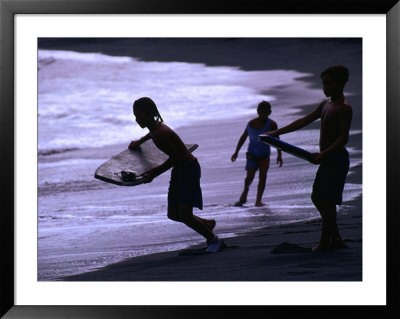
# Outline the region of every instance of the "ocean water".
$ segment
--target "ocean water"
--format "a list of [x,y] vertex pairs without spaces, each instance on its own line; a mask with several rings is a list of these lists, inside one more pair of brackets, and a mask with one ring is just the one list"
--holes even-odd
[[[133,124],[132,106],[133,101],[143,96],[149,96],[156,102],[165,121],[174,128],[196,121],[212,119],[227,119],[245,115],[254,115],[254,106],[263,99],[271,102],[278,111],[281,104],[287,107],[312,103],[321,98],[320,90],[310,89],[308,82],[297,80],[310,74],[287,70],[255,71],[248,72],[232,67],[208,67],[202,64],[192,64],[180,62],[163,63],[159,62],[142,62],[130,57],[112,57],[97,53],[81,53],[65,51],[38,50],[38,92],[39,154],[44,154],[77,148],[83,148],[115,144],[141,133],[140,128]],[[294,99],[277,99],[289,86]]]
[[[95,180],[92,175],[98,166],[128,145],[130,141],[147,133],[134,122],[132,107],[133,100],[147,95],[155,101],[166,123],[184,137],[186,142],[201,144],[196,153],[202,167],[202,186],[205,205],[199,216],[217,219],[217,232],[220,237],[228,237],[271,225],[306,220],[318,217],[309,197],[316,166],[286,155],[284,169],[271,168],[268,176],[267,187],[263,200],[269,205],[256,209],[251,202],[255,199],[256,179],[249,195],[249,203],[243,208],[232,207],[243,186],[245,158],[241,156],[234,165],[229,159],[245,126],[229,126],[237,119],[254,117],[257,103],[262,100],[269,100],[273,106],[273,118],[279,123],[286,123],[295,118],[296,106],[314,104],[323,98],[322,91],[311,87],[305,80],[310,74],[289,70],[244,71],[236,67],[216,66],[179,62],[145,62],[129,57],[113,57],[98,53],[82,53],[67,51],[38,50],[38,280],[58,280],[64,276],[80,273],[134,256],[183,248],[204,241],[200,236],[183,225],[169,221],[166,216],[169,173],[161,175],[150,184],[131,188],[121,187]],[[317,151],[319,133],[316,128],[288,134],[288,141],[311,151]],[[344,198],[347,202],[361,194],[361,185],[347,183]],[[349,148],[353,167],[361,165],[361,151]],[[206,122],[211,123],[209,129],[196,131],[193,127],[200,127]],[[341,209],[344,214],[348,208],[344,204]],[[360,131],[352,131],[351,135],[358,135]]]

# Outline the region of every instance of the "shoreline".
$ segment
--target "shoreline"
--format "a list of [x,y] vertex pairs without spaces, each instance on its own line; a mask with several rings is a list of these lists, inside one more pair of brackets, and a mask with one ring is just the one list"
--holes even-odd
[[[312,220],[268,227],[250,232],[246,234],[224,239],[226,246],[221,252],[205,254],[200,251],[204,244],[192,246],[184,249],[129,258],[120,262],[108,265],[97,270],[77,275],[59,278],[63,281],[362,281],[362,239],[361,228],[362,210],[362,195],[355,200],[344,203],[345,209],[339,214],[337,219],[340,232],[349,248],[325,252],[312,252],[311,248],[317,245],[319,238],[321,222],[319,218]],[[204,271],[211,268],[213,271]]]
[[[352,204],[356,205],[346,217],[338,214],[345,224],[351,223],[354,230],[341,228],[341,222],[338,217],[339,230],[345,240],[349,240],[350,249],[321,253],[311,253],[306,251],[317,245],[319,238],[321,222],[319,216],[311,220],[292,222],[269,226],[247,232],[240,232],[232,237],[224,238],[228,248],[217,254],[198,254],[204,244],[190,246],[180,250],[168,251],[128,258],[119,262],[106,265],[98,270],[92,270],[80,274],[56,278],[51,281],[214,281],[228,281],[232,280],[247,281],[274,281],[343,280],[361,280],[362,259],[361,246],[362,210],[361,205],[362,197],[342,203],[346,212]],[[200,143],[200,147],[196,152],[204,169],[202,180],[214,181],[212,174],[206,172],[207,167],[206,160],[220,149],[219,142],[214,143],[206,142],[210,137],[210,132],[226,131],[230,128],[229,135],[221,137],[224,144],[229,144],[233,153],[234,145],[249,118],[242,117],[221,122],[199,122],[195,125],[183,126],[176,129],[177,133],[188,143]],[[354,174],[349,174],[346,183],[362,184],[362,164],[349,169]],[[325,260],[329,260],[328,264],[334,265],[343,258],[348,260],[352,259],[352,265],[344,265],[349,269],[340,274],[336,274],[335,269],[330,266],[324,270],[326,264]],[[124,144],[101,147],[102,154],[107,157],[115,155]],[[305,271],[302,275],[295,269],[302,269],[304,261],[316,264],[315,274]],[[99,152],[97,148],[93,149],[70,151],[85,157],[90,158]],[[201,276],[209,261],[217,268],[212,277]],[[351,138],[349,143],[352,147],[361,148],[361,140],[362,134],[357,134],[357,138]],[[268,266],[259,266],[258,270],[253,273],[251,262],[257,265],[262,265],[263,261],[277,263],[271,270]],[[234,264],[240,264],[242,260],[248,260],[248,269],[227,266],[227,261]],[[48,158],[69,157],[69,152],[63,154],[56,154]],[[311,106],[299,106],[297,108],[300,114]],[[272,249],[283,249],[282,254],[271,254]],[[181,253],[186,254],[192,250],[196,250],[193,256],[180,256]],[[226,202],[231,201],[240,194],[233,194],[231,198],[225,198]],[[207,196],[206,201],[212,204],[216,200]],[[292,159],[285,155],[284,162],[289,163]],[[188,277],[176,274],[186,273],[190,269]],[[236,178],[241,182],[244,176],[240,175]],[[329,272],[336,275],[329,280]],[[246,151],[242,147],[241,156]],[[252,198],[249,193],[250,206]],[[217,235],[219,221],[217,220]],[[163,274],[160,278],[157,273]],[[357,227],[352,221],[357,222]],[[273,165],[270,169],[276,169]]]
[[[175,38],[39,38],[38,49],[51,50],[65,50],[86,53],[94,52],[112,56],[126,56],[146,62],[180,62],[200,64],[204,64],[211,67],[226,66],[239,68],[245,71],[270,70],[292,70],[308,74],[299,79],[308,83],[310,88],[322,89],[320,75],[328,66],[341,64],[349,68],[349,80],[345,88],[345,97],[347,92],[353,109],[353,114],[358,118],[353,118],[352,129],[362,129],[362,38],[292,38],[288,39],[282,38]],[[315,101],[315,107],[322,101]],[[359,123],[356,127],[354,122]]]
[[[190,254],[180,256],[181,250],[134,257],[83,274],[59,278],[68,281],[251,281],[357,281],[362,280],[362,193],[358,198],[344,203],[338,217],[339,230],[343,238],[348,241],[349,249],[338,250],[327,252],[310,253],[309,249],[315,246],[319,240],[321,222],[319,218],[315,219],[259,229],[233,237],[225,238],[228,248],[216,254],[189,253],[203,244],[183,249]],[[360,39],[295,39],[289,44],[286,39],[269,39],[261,44],[253,39],[225,39],[219,42],[211,39],[94,39],[77,39],[40,39],[39,49],[61,49],[82,52],[101,52],[108,55],[136,57],[143,61],[176,61],[192,63],[203,63],[209,66],[225,65],[248,70],[291,69],[311,74],[301,79],[308,82],[312,88],[321,88],[319,73],[330,65],[341,64],[350,67],[350,79],[346,89],[356,98],[351,103],[357,117],[353,118],[352,130],[362,130],[362,72]],[[225,146],[225,156],[232,151],[249,118],[240,118],[217,123],[206,122],[175,129],[186,143],[202,143],[196,152],[204,166],[221,150],[217,144]],[[351,169],[354,173],[346,180],[362,185],[362,164]],[[102,147],[104,157],[110,157],[119,151],[118,145]],[[362,150],[362,132],[355,138],[351,139],[348,145]],[[213,183],[217,177],[212,175],[221,168],[209,168],[203,178]],[[94,157],[98,150],[77,150],[75,154],[84,154],[85,158]],[[320,101],[315,101],[315,106],[298,106],[298,113],[302,114],[316,107]],[[228,193],[223,201],[230,202],[239,195]],[[225,163],[226,175],[235,171]],[[223,137],[210,134],[210,132],[227,132]],[[212,203],[217,197],[209,192],[208,201]],[[283,252],[278,254],[272,254],[271,250],[280,248]],[[210,54],[210,47],[215,45],[216,54]],[[54,158],[63,158],[64,154],[56,154]],[[237,177],[241,182],[244,174]],[[271,53],[267,59],[264,52]],[[281,127],[289,123],[278,123]],[[285,59],[281,58],[284,51]]]
[[[216,254],[204,254],[200,251],[204,244],[199,244],[182,249],[132,257],[113,264],[109,264],[99,269],[75,275],[63,277],[54,280],[69,281],[357,281],[362,280],[362,194],[357,198],[343,203],[337,218],[340,233],[350,248],[328,252],[310,252],[310,249],[318,244],[320,234],[321,222],[320,216],[309,220],[273,225],[238,234],[231,237],[223,238],[227,248]],[[180,127],[177,131],[184,141],[191,143],[200,141],[205,142],[205,136],[217,129],[235,128],[230,133],[235,141],[238,138],[245,124],[244,118],[220,123],[197,123],[197,125]],[[218,149],[218,145],[201,144],[197,154],[201,164]],[[351,168],[346,183],[362,184],[362,164]],[[360,148],[358,137],[352,144]],[[203,272],[212,266],[212,274]],[[208,196],[206,200],[213,205],[213,199]],[[281,250],[281,253],[273,254],[274,249]],[[202,178],[206,179],[210,178],[206,172]],[[233,199],[240,194],[233,194]],[[241,181],[244,175],[237,178]],[[216,233],[218,234],[218,219]],[[336,269],[339,264],[341,270]],[[226,197],[226,201],[232,200]],[[312,186],[310,183],[310,194]]]

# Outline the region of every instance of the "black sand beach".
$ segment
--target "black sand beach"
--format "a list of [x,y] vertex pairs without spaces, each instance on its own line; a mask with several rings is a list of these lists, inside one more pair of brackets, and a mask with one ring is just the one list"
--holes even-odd
[[65,278],[61,280],[84,281],[244,281],[279,281],[362,281],[362,268],[361,197],[355,201],[347,204],[353,206],[346,214],[341,215],[338,219],[338,224],[349,248],[327,252],[311,252],[310,249],[317,244],[320,232],[320,220],[269,228],[253,232],[245,236],[224,239],[227,246],[221,253],[212,254],[204,254],[199,252],[200,246],[192,247],[184,250],[137,257],[85,274]]
[[[362,281],[362,196],[354,200],[343,203],[343,208],[338,215],[338,227],[349,248],[327,252],[312,252],[311,248],[317,245],[320,235],[321,223],[320,218],[310,221],[264,228],[237,237],[223,238],[227,247],[219,253],[211,254],[200,253],[200,245],[182,250],[155,254],[132,258],[83,274],[60,278],[64,281],[311,281]],[[339,40],[319,39],[300,39],[293,41],[293,46],[288,48],[283,39],[272,39],[268,47],[260,47],[250,39],[228,39],[211,55],[202,39],[194,39],[183,44],[183,39],[167,40],[160,39],[149,44],[146,39],[137,39],[128,43],[123,39],[109,39],[103,44],[95,40],[61,39],[57,42],[43,39],[39,41],[39,48],[47,49],[70,50],[85,52],[102,52],[106,54],[124,56],[132,56],[148,61],[178,61],[204,63],[210,65],[226,65],[237,66],[249,70],[278,69],[291,69],[315,74],[305,79],[314,87],[320,87],[319,73],[330,65],[342,64],[350,68],[350,79],[346,90],[353,94],[351,98],[354,114],[352,125],[353,130],[362,130],[361,89],[361,48],[359,39],[343,39]],[[238,119],[224,123],[200,123],[194,127],[183,127],[176,129],[184,141],[200,143],[200,148],[196,153],[201,163],[203,157],[218,151],[217,146],[209,145],[203,135],[215,131],[215,126],[226,128],[226,135],[219,143],[230,146],[232,152],[245,124],[250,119]],[[347,182],[362,184],[362,164],[351,169],[352,174],[348,177]],[[266,60],[261,57],[266,49],[284,53],[285,58],[277,60]],[[356,134],[351,137],[348,145],[362,150],[362,134]],[[315,106],[299,106],[299,115],[309,111],[320,102],[316,101]],[[217,178],[221,178],[230,172],[228,167],[219,171]],[[248,49],[235,54],[238,45]],[[236,192],[226,202],[232,202],[238,197]],[[203,173],[204,177],[212,172],[204,168]],[[237,176],[240,184],[244,176]]]
[[[59,279],[67,281],[362,281],[362,196],[355,200],[343,203],[343,208],[338,215],[338,226],[343,237],[349,248],[327,252],[314,252],[310,250],[318,244],[321,227],[321,219],[259,229],[238,237],[223,238],[227,247],[222,252],[205,254],[201,251],[205,244],[198,245],[182,250],[155,254],[131,258],[115,264],[110,265],[95,271]],[[213,126],[208,123],[201,126],[180,128],[177,132],[185,139],[194,140],[194,134],[202,140],[200,132],[213,132]],[[347,183],[361,184],[362,174],[362,166],[352,168]],[[215,175],[215,170],[203,166],[203,176],[209,176],[214,175],[214,180],[230,173],[229,166]],[[205,150],[201,145],[196,152],[201,164],[203,156],[207,156],[217,149],[217,145],[208,145],[209,149]],[[242,121],[238,121],[235,126],[230,123],[225,123],[221,126],[236,127],[237,132],[242,130]],[[356,134],[349,144],[353,146],[361,141],[360,136]],[[237,197],[238,193],[232,193],[232,197],[224,199],[228,202],[233,202]],[[238,133],[233,129],[232,138],[236,140]],[[217,220],[216,232],[218,233],[218,223],[224,223],[222,219]],[[242,176],[238,176],[238,182],[242,183]],[[214,192],[219,196],[217,188]],[[213,200],[207,197],[208,202]]]

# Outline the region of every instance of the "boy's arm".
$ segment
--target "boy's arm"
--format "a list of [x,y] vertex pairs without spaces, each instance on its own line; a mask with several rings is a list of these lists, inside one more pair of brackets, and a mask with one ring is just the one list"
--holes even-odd
[[149,178],[149,180],[145,182],[147,183],[151,182],[153,179],[165,171],[166,171],[172,167],[173,166],[173,162],[171,158],[167,158],[169,159],[162,164],[154,168],[153,168],[146,172],[142,174],[144,176]]
[[238,155],[240,149],[243,145],[246,140],[247,136],[248,136],[247,129],[245,129],[243,133],[239,139],[236,149],[234,153],[231,158],[231,161],[234,162],[235,162]]
[[[277,162],[279,165],[280,168],[283,165],[282,154],[281,150],[279,149],[277,149]],[[275,131],[278,129],[277,123],[271,119],[271,128],[274,132]],[[279,139],[279,136],[277,136],[275,137]]]
[[352,118],[352,110],[350,106],[346,104],[344,108],[341,112],[339,119],[339,131],[340,133],[337,139],[326,149],[320,153],[318,153],[315,159],[317,163],[321,161],[326,155],[335,151],[345,146],[348,141],[349,135],[350,126]]
[[324,106],[325,101],[324,101],[312,112],[305,116],[293,122],[286,126],[276,130],[269,132],[264,133],[265,135],[269,135],[274,137],[278,137],[280,135],[289,133],[298,130],[302,128],[321,117],[322,110],[323,104]]
[[150,139],[151,139],[151,136],[149,132],[148,134],[147,134],[139,139],[140,140],[131,141],[128,147],[130,149],[137,149],[141,144]]
[[157,141],[156,146],[163,152],[169,156],[165,162],[158,166],[153,168],[142,174],[148,177],[148,181],[146,182],[151,182],[155,177],[159,175],[163,172],[169,169],[176,163],[180,156],[179,152],[181,152],[177,145],[182,142],[179,138],[173,131],[169,130],[162,130],[156,135],[155,140]]

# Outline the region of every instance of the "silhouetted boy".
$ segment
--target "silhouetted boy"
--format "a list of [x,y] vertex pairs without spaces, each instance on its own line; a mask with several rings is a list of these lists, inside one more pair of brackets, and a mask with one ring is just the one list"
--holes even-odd
[[129,144],[129,148],[133,149],[138,147],[145,141],[151,139],[158,148],[169,156],[168,160],[164,163],[144,173],[149,177],[149,183],[161,171],[173,167],[171,174],[171,179],[168,194],[168,218],[175,221],[181,222],[194,230],[201,235],[206,238],[207,242],[206,252],[215,252],[221,249],[223,241],[216,236],[213,232],[215,225],[215,220],[209,220],[198,217],[193,214],[193,207],[197,207],[202,210],[203,204],[200,183],[201,169],[196,157],[188,151],[185,145],[178,135],[170,128],[164,124],[155,103],[149,97],[144,97],[135,101],[133,105],[133,112],[137,123],[143,128],[149,128],[149,133],[137,141],[133,141]]
[[315,178],[311,197],[322,218],[322,228],[320,241],[318,245],[314,250],[329,250],[347,247],[340,236],[336,222],[336,205],[341,205],[342,201],[342,194],[344,187],[345,181],[349,168],[349,155],[345,147],[348,140],[351,121],[352,119],[352,108],[343,95],[343,89],[348,80],[348,69],[340,65],[330,67],[321,73],[324,94],[330,98],[325,100],[311,113],[297,120],[286,126],[274,131],[265,133],[266,135],[277,136],[291,132],[300,129],[321,117],[320,140],[320,152],[315,154],[315,162],[320,164]]

